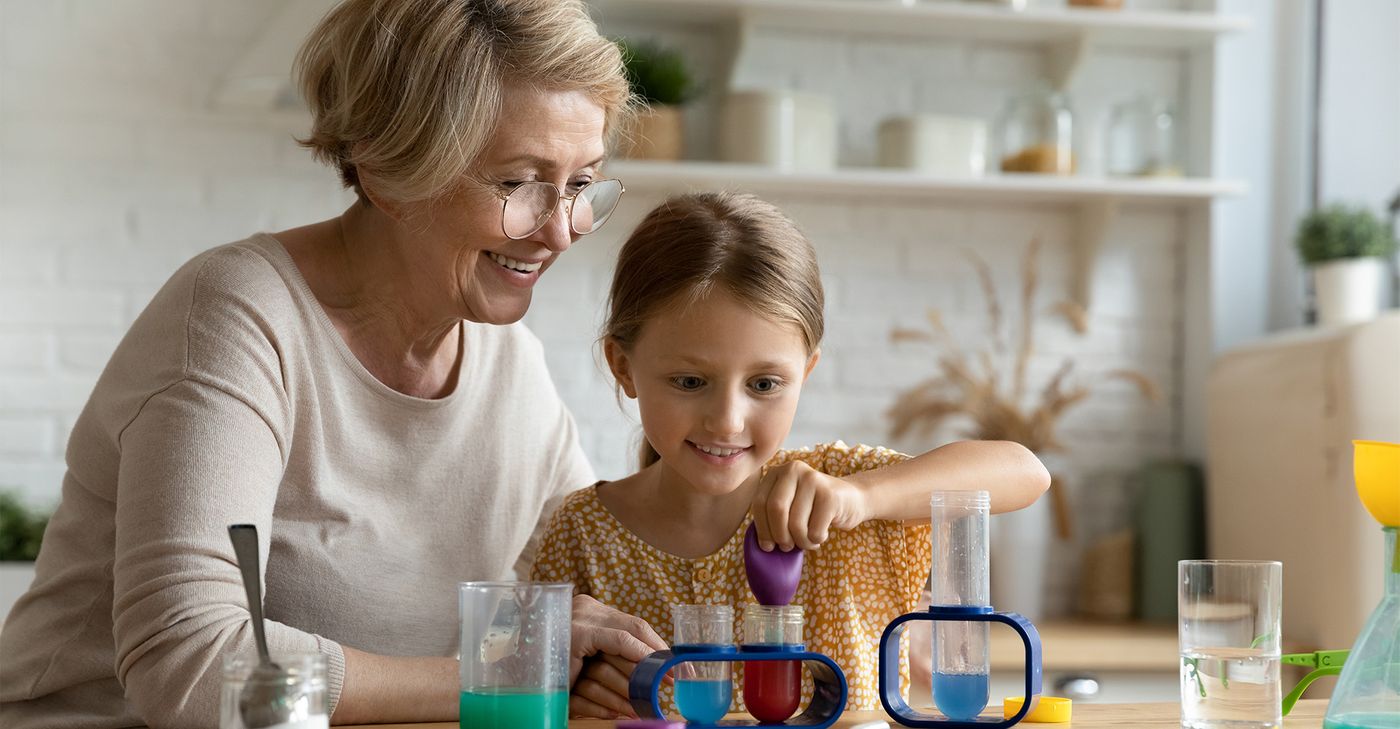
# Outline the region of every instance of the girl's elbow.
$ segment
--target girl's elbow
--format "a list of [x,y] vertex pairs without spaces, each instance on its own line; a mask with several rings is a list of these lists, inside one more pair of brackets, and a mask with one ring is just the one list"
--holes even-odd
[[1025,480],[1033,497],[1032,501],[1042,495],[1049,489],[1052,479],[1051,475],[1038,457],[1032,451],[1020,443],[1015,444],[1019,454],[1021,470],[1025,476]]
[[1019,486],[1018,491],[1022,497],[1023,502],[1016,507],[1022,508],[1033,503],[1048,491],[1052,481],[1051,475],[1035,453],[1020,443],[1003,440],[1002,445],[1006,452],[1007,463],[1011,466],[1009,471],[1018,475],[1015,481]]

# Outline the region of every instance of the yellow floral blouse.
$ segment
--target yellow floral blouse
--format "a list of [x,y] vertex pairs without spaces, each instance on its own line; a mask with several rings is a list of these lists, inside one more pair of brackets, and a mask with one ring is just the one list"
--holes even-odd
[[[671,604],[721,604],[735,607],[735,644],[742,640],[742,608],[755,600],[747,584],[743,563],[743,536],[752,518],[748,516],[722,548],[703,559],[686,559],[659,550],[632,534],[600,503],[594,486],[571,495],[552,518],[533,570],[533,580],[574,583],[575,594],[587,594],[608,605],[646,620],[669,644],[672,639]],[[847,532],[833,530],[827,543],[805,555],[802,577],[793,603],[804,606],[806,649],[827,655],[843,668],[849,685],[848,708],[858,710],[880,709],[877,687],[878,643],[884,629],[896,616],[919,609],[917,603],[929,573],[931,558],[929,528],[875,519]],[[839,477],[896,463],[908,457],[888,449],[861,445],[851,447],[839,442],[777,453],[764,470],[798,459],[825,473]],[[741,711],[742,666],[735,665],[735,706]],[[663,687],[662,708],[674,712],[668,687]],[[810,697],[810,677],[804,677],[804,705]],[[907,658],[901,662],[902,681],[908,686]]]

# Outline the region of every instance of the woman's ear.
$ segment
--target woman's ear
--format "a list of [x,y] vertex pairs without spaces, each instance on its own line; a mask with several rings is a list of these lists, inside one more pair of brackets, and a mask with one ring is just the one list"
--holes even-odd
[[397,223],[403,223],[403,211],[397,204],[388,200],[377,191],[375,182],[367,179],[362,174],[359,179],[360,187],[368,203]]
[[607,337],[603,342],[604,353],[611,371],[616,381],[626,395],[631,399],[636,399],[636,390],[630,367],[630,361],[626,352],[621,343],[613,337]]
[[[403,211],[400,206],[384,196],[378,188],[377,180],[357,166],[355,172],[355,177],[362,193],[369,204],[389,217],[396,222],[403,222]],[[352,147],[352,155],[358,159],[358,153],[364,146],[365,142],[356,142]]]
[[811,355],[805,367],[803,378],[804,383],[820,359],[820,349],[816,349]]

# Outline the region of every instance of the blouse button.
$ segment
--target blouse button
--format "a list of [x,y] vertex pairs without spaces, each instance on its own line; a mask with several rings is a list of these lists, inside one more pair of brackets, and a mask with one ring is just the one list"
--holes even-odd
[[693,574],[696,581],[705,582],[709,581],[711,578],[711,571],[707,568],[702,567]]

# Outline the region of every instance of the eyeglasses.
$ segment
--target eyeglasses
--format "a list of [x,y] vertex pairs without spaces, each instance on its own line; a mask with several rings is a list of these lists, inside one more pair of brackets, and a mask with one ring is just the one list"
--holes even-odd
[[597,231],[614,212],[625,189],[618,179],[601,179],[585,184],[572,195],[564,195],[553,183],[541,181],[524,182],[509,190],[495,188],[495,194],[503,201],[502,218],[502,231],[508,237],[515,240],[527,238],[542,228],[554,214],[561,199],[570,202],[568,211],[570,228],[575,234],[584,235]]

